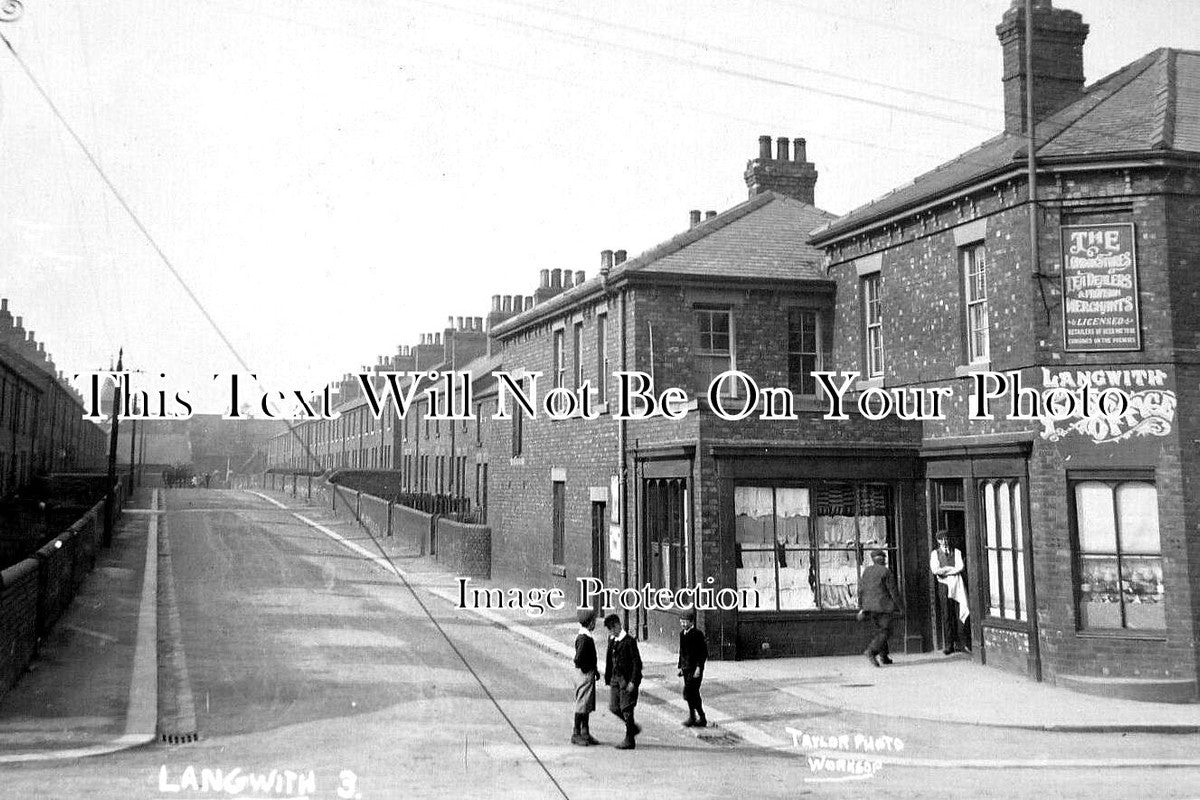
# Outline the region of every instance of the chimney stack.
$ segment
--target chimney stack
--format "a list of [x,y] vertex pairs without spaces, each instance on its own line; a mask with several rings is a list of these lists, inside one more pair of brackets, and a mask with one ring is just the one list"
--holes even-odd
[[689,229],[701,223],[701,210],[691,210],[689,213]]
[[717,211],[713,210],[709,210],[705,212],[705,220],[711,219],[717,215]]
[[623,264],[627,258],[627,252],[622,249],[615,251],[614,258],[614,266]]
[[772,159],[770,136],[759,136],[759,157],[748,162],[744,176],[751,198],[766,191],[771,191],[788,196],[811,205],[815,202],[815,185],[818,175],[814,165],[807,161],[806,141],[802,138],[794,138],[795,158],[789,154],[789,139],[780,136],[776,141],[776,154]]
[[586,275],[585,271],[581,270],[577,270],[575,273],[575,278],[574,283],[577,287],[585,282]]
[[[1035,123],[1040,122],[1082,96],[1084,83],[1083,48],[1089,29],[1078,12],[1054,8],[1051,0],[1033,0],[1032,29],[1033,113]],[[1003,90],[1006,133],[1026,134],[1026,97],[1025,0],[1014,0],[996,29],[1003,51]]]

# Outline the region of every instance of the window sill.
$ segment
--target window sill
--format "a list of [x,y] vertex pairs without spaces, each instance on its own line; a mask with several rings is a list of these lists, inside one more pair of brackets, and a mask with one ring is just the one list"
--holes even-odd
[[794,609],[775,610],[771,609],[737,609],[737,613],[752,616],[755,620],[772,621],[824,621],[828,620],[841,621],[857,621],[857,609],[846,610]]
[[982,626],[988,628],[1009,630],[1021,632],[1029,632],[1031,626],[1029,620],[1022,620],[1016,619],[987,616],[982,619]]
[[510,458],[510,466],[525,466],[525,460],[523,456],[519,456]]
[[864,391],[870,389],[880,389],[884,387],[884,379],[882,375],[865,380],[861,380],[856,382],[854,387],[855,391]]
[[1090,629],[1086,630],[1077,630],[1075,634],[1077,638],[1090,639],[1156,642],[1167,642],[1165,631],[1163,634],[1138,632],[1125,629],[1117,630],[1109,630]]
[[566,570],[564,565],[556,565],[551,565],[551,574],[558,577],[566,577]]
[[977,373],[991,371],[991,360],[970,362],[969,364],[959,366],[955,368],[955,377],[959,378],[968,377]]

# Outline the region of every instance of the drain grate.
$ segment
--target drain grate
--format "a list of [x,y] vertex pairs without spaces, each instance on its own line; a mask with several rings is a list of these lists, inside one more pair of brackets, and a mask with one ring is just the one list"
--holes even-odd
[[191,733],[178,734],[172,733],[162,733],[159,740],[163,743],[175,745],[182,744],[188,744],[196,742],[199,738],[198,733]]
[[711,730],[701,733],[697,733],[697,738],[709,745],[724,747],[733,747],[742,742],[741,737],[736,734],[726,730]]

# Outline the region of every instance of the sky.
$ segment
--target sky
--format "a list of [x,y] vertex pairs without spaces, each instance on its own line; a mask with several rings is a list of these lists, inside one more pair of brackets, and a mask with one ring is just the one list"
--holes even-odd
[[[0,28],[172,266],[168,268],[8,51],[0,49],[0,291],[67,374],[105,368],[123,346],[128,367],[159,375],[213,411],[212,376],[241,369],[229,346],[272,388],[310,391],[446,326],[448,316],[487,316],[492,294],[531,294],[542,268],[596,271],[604,248],[639,253],[687,228],[689,209],[723,210],[747,199],[742,174],[760,135],[804,137],[819,174],[816,205],[836,213],[847,212],[990,137],[1001,128],[1001,52],[994,30],[1010,0],[662,0],[654,3],[533,0],[127,0],[121,3],[26,0],[23,17]],[[1200,17],[1186,0],[1059,0],[1091,24],[1084,65],[1089,84],[1158,46],[1200,49]]]

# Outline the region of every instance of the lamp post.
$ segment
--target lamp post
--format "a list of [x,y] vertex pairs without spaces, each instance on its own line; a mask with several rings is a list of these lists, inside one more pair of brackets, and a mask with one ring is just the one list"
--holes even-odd
[[[113,520],[116,485],[116,466],[119,416],[119,407],[123,385],[123,380],[119,379],[115,382],[112,402],[110,440],[107,469],[107,490],[105,496],[103,542],[104,546],[111,546],[113,535]],[[116,370],[119,374],[123,369],[123,347],[119,351]]]

